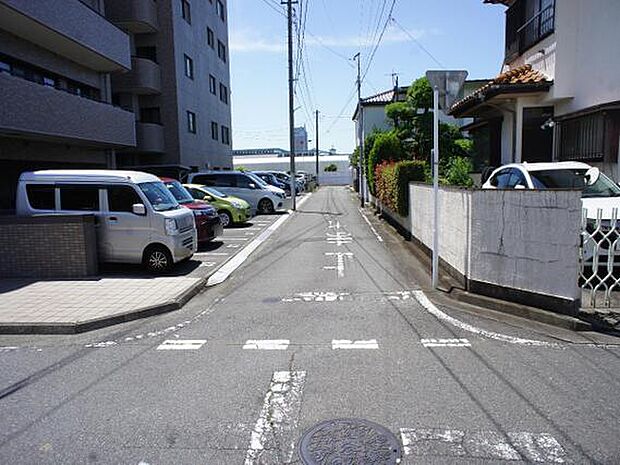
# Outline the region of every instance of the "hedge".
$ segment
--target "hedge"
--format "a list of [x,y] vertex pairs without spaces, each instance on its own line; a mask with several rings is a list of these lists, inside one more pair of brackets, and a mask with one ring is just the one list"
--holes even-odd
[[384,162],[377,166],[375,172],[375,183],[377,196],[380,201],[391,210],[404,217],[409,215],[409,196],[408,187],[410,182],[421,182],[425,181],[426,164],[424,161],[400,161],[398,162]]

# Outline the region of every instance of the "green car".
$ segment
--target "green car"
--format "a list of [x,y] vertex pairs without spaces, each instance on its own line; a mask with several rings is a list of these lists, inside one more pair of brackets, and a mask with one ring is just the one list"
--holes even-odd
[[196,184],[184,184],[184,186],[190,193],[194,199],[206,201],[215,208],[216,208],[222,224],[225,227],[235,224],[246,222],[251,218],[251,209],[250,204],[243,200],[220,192],[213,188]]

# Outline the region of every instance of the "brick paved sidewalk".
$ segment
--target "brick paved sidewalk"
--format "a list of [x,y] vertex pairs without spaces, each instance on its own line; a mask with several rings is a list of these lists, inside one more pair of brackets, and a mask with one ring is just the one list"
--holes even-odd
[[202,288],[204,280],[200,278],[174,277],[129,278],[103,278],[76,280],[37,281],[18,279],[0,279],[0,333],[71,333],[84,331],[124,321],[177,309]]

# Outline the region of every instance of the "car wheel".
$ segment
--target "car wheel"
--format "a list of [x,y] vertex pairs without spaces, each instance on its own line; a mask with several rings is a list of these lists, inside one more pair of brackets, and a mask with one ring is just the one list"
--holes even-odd
[[269,199],[265,198],[261,199],[258,205],[258,210],[263,214],[270,214],[275,212],[273,204]]
[[163,246],[156,246],[158,245],[147,248],[145,252],[143,261],[145,266],[150,272],[160,274],[169,271],[172,266],[173,262],[171,254],[167,248]]
[[230,213],[226,211],[217,212],[223,227],[228,227],[234,222]]

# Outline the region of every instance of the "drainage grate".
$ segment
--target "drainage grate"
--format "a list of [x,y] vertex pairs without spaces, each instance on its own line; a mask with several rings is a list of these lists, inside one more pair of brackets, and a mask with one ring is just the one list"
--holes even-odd
[[391,465],[400,463],[401,453],[401,448],[397,439],[389,430],[378,424],[362,419],[337,419],[321,422],[304,433],[299,445],[299,452],[304,465],[329,465],[333,464],[346,465],[362,464],[369,465]]

